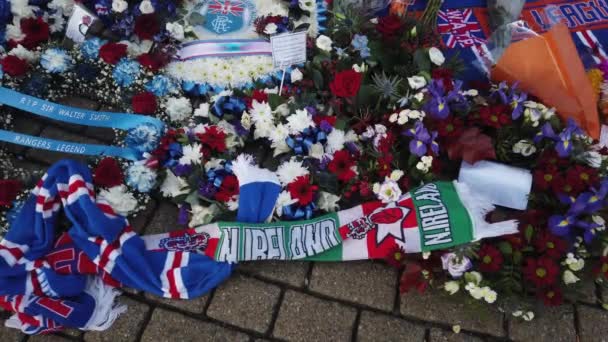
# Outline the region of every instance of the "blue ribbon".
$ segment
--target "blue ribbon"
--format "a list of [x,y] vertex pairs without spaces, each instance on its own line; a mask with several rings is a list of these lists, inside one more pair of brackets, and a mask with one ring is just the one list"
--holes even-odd
[[294,204],[287,206],[283,206],[283,216],[290,220],[306,219],[310,219],[312,217],[313,213],[316,208],[314,201],[309,204],[305,206],[301,206]]
[[117,157],[123,158],[134,161],[142,160],[142,154],[137,149],[126,147],[107,146],[103,145],[75,143],[44,138],[12,132],[4,130],[0,130],[0,141],[4,141],[9,143],[13,143],[34,148],[42,149],[51,151],[84,155],[93,155]]
[[214,104],[212,108],[212,113],[216,115],[217,117],[222,118],[226,113],[233,114],[237,115],[237,116],[241,115],[244,110],[245,112],[246,106],[243,100],[237,97],[233,97],[223,96],[218,99]]
[[286,143],[296,154],[301,155],[307,154],[312,145],[318,142],[322,143],[326,141],[327,137],[325,132],[317,128],[312,129],[308,128],[303,131],[301,135],[294,137],[290,136],[286,138]]
[[133,114],[121,113],[101,112],[77,108],[58,104],[38,98],[17,92],[8,88],[0,87],[0,103],[40,116],[59,121],[67,122],[79,125],[112,128],[127,130],[146,123],[154,125],[158,130],[158,132],[163,132],[164,128],[164,123],[160,120],[153,117]]

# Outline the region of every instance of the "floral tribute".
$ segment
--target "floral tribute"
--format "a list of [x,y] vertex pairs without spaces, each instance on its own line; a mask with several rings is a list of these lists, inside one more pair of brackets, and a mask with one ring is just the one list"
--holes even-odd
[[[580,279],[590,274],[602,284],[608,280],[606,220],[608,149],[589,138],[573,120],[563,121],[549,108],[513,85],[488,83],[484,81],[465,83],[459,80],[460,61],[445,58],[432,22],[403,14],[364,15],[365,11],[342,0],[334,0],[322,19],[325,27],[319,28],[319,1],[276,1],[259,13],[253,25],[255,36],[266,38],[308,24],[307,63],[287,69],[284,82],[278,77],[256,77],[247,70],[222,69],[218,75],[208,75],[207,80],[246,76],[246,85],[233,87],[212,82],[184,82],[170,64],[179,42],[196,39],[195,28],[201,19],[192,1],[145,1],[100,0],[84,2],[114,35],[92,37],[70,50],[57,43],[74,2],[67,0],[54,0],[41,7],[22,1],[0,2],[0,14],[6,51],[0,58],[3,85],[41,98],[58,99],[77,92],[127,112],[156,116],[166,122],[168,128],[140,162],[128,163],[108,157],[92,160],[95,184],[117,212],[129,216],[145,201],[154,196],[172,200],[181,211],[177,223],[193,227],[214,221],[233,219],[238,206],[239,185],[231,166],[238,155],[247,154],[259,165],[277,173],[282,189],[272,219],[279,220],[307,219],[372,200],[389,203],[424,182],[457,178],[461,160],[471,164],[485,159],[526,169],[533,175],[533,185],[526,211],[498,210],[490,215],[497,221],[512,217],[519,221],[519,233],[430,254],[408,255],[399,248],[385,255],[387,263],[403,271],[400,286],[402,292],[441,288],[451,295],[461,294],[472,300],[508,305],[515,316],[531,320],[529,297],[552,306],[576,298]],[[608,107],[608,60],[589,72],[604,114]],[[0,203],[10,216],[23,183],[8,175],[0,184]],[[125,144],[146,144],[148,137],[143,131],[139,139],[122,136]],[[253,64],[265,74],[265,66]]]

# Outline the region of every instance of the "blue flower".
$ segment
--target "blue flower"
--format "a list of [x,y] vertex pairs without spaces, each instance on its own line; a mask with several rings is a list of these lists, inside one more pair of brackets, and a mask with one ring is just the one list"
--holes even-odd
[[132,148],[134,148],[141,152],[149,152],[156,148],[159,142],[160,136],[159,132],[155,126],[149,123],[145,123],[137,126],[137,127],[128,130],[127,136],[125,140],[126,145]]
[[135,188],[138,192],[146,193],[150,191],[155,187],[156,183],[156,178],[157,176],[155,171],[140,163],[135,163],[128,168],[127,173],[126,182],[128,186]]
[[367,36],[363,35],[356,34],[353,39],[351,43],[351,44],[356,51],[359,51],[362,58],[367,58],[371,56],[371,54],[370,50],[368,46],[368,40]]
[[104,45],[107,41],[101,39],[96,37],[88,39],[80,46],[80,50],[83,56],[88,59],[97,60],[99,57],[99,51],[102,45]]
[[41,56],[40,63],[43,68],[50,73],[61,73],[66,71],[72,67],[73,65],[72,59],[67,55],[66,51],[61,49],[56,48],[47,49]]
[[49,81],[48,76],[44,77],[46,75],[39,73],[34,74],[22,84],[21,90],[25,93],[32,96],[38,97],[42,97],[46,96],[46,92],[49,86]]
[[174,81],[167,77],[163,75],[157,75],[145,85],[145,89],[157,96],[164,96],[177,90],[177,87]]
[[119,61],[114,69],[113,73],[113,77],[116,84],[123,87],[127,87],[133,84],[139,75],[141,71],[140,64],[136,61],[124,58]]
[[74,71],[78,77],[86,81],[92,81],[96,79],[98,75],[99,71],[100,70],[96,67],[90,64],[84,63],[80,63],[78,64],[77,64]]

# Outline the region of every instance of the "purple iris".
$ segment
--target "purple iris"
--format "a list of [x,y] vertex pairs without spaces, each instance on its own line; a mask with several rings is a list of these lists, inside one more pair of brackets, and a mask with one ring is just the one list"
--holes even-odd
[[497,89],[492,92],[493,97],[494,96],[498,96],[504,104],[508,104],[510,101],[508,100],[508,96],[507,94],[509,90],[509,88],[506,82],[504,81],[499,84]]
[[189,165],[183,165],[178,163],[178,164],[173,167],[173,172],[176,176],[181,177],[187,176],[191,173],[193,169],[192,165],[188,164]]
[[431,114],[432,117],[440,119],[445,119],[451,114],[450,105],[455,104],[460,104],[465,102],[464,96],[459,92],[462,86],[462,81],[454,81],[454,85],[452,91],[446,92],[442,79],[436,80],[432,79],[427,89],[431,95],[431,99],[425,104],[425,111]]
[[550,123],[545,123],[541,129],[541,132],[537,133],[536,137],[534,139],[535,143],[539,142],[545,138],[550,139],[556,142],[555,148],[559,156],[563,158],[569,156],[571,151],[573,147],[572,140],[572,136],[576,134],[578,135],[583,134],[583,132],[573,119],[569,118],[567,124],[567,125],[564,129],[560,134],[556,134],[553,129]]
[[512,115],[512,120],[516,120],[522,116],[524,109],[524,103],[527,99],[528,95],[527,93],[521,93],[519,94],[513,94],[511,98],[510,104],[513,110]]
[[179,225],[187,225],[189,220],[189,215],[190,205],[187,203],[185,203],[180,206],[179,211],[178,218],[177,220]]
[[215,186],[213,182],[209,182],[201,181],[199,185],[198,193],[203,197],[208,198],[213,198],[215,195],[217,191],[217,187]]
[[416,155],[419,157],[426,155],[429,146],[434,154],[437,155],[439,151],[439,146],[435,140],[437,136],[437,132],[433,132],[431,133],[426,129],[421,121],[417,121],[414,127],[404,132],[405,135],[414,138],[410,141],[409,148],[411,153]]

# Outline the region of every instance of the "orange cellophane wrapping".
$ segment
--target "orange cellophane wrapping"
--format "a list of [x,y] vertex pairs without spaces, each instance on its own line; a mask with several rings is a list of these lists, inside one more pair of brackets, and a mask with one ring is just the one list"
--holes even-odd
[[496,82],[506,81],[511,84],[518,82],[521,89],[537,97],[547,106],[554,107],[562,118],[573,118],[593,138],[598,139],[600,134],[600,124],[597,106],[597,99],[569,31],[565,24],[558,24],[542,35],[513,43],[506,49],[504,54],[492,70],[491,75],[492,80]]

